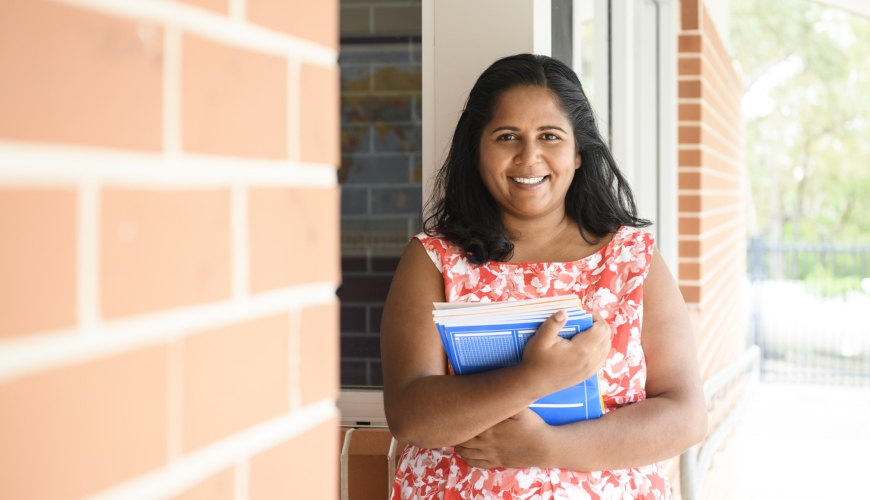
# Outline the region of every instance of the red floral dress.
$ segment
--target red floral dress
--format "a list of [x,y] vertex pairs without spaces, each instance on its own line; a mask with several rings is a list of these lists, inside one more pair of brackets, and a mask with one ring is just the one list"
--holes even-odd
[[[653,250],[653,235],[635,228],[621,227],[607,245],[594,254],[578,261],[559,263],[515,263],[497,262],[475,265],[467,261],[458,247],[439,236],[416,235],[443,276],[446,297],[449,302],[507,301],[573,294],[577,294],[587,310],[598,312],[610,325],[614,332],[611,351],[599,374],[606,412],[645,399],[646,367],[641,341],[643,282],[648,272]],[[661,463],[636,468],[607,471],[581,472],[554,468],[482,469],[469,466],[456,452],[454,447],[426,449],[408,445],[398,463],[391,499],[460,500],[554,500],[571,499],[608,500],[671,499],[671,493],[665,471]]]

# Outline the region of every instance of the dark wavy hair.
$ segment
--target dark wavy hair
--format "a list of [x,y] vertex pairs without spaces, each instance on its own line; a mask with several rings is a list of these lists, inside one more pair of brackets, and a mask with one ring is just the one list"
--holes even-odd
[[621,226],[645,227],[651,224],[648,220],[638,218],[632,192],[598,130],[594,113],[576,74],[565,64],[551,57],[529,54],[519,54],[497,60],[482,73],[471,90],[454,132],[447,160],[436,175],[433,196],[427,204],[431,214],[424,222],[424,230],[428,235],[440,234],[460,247],[470,262],[480,264],[490,261],[505,261],[510,259],[514,247],[504,227],[500,208],[486,187],[479,173],[480,143],[483,127],[491,121],[496,106],[505,92],[517,86],[539,86],[552,92],[572,125],[576,147],[581,156],[581,167],[576,171],[566,195],[565,204],[566,214],[576,222],[585,241],[594,245],[602,237],[617,230]]

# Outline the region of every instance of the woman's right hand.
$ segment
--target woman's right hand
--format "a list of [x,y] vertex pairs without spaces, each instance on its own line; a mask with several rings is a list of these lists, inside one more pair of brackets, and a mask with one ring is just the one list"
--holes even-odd
[[567,320],[567,313],[560,310],[545,321],[525,346],[521,366],[527,373],[532,386],[539,389],[542,396],[573,386],[587,379],[597,372],[603,365],[610,351],[611,346],[612,332],[610,325],[596,313],[592,313],[593,326],[569,339],[564,339],[558,335]]

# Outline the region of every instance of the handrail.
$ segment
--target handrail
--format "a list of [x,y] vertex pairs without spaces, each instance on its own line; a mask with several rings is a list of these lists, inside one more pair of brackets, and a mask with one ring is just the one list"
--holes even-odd
[[749,383],[745,386],[740,398],[729,413],[701,445],[694,445],[680,456],[681,495],[684,500],[699,500],[700,486],[710,466],[713,456],[719,447],[739,421],[750,397],[759,376],[760,366],[760,350],[758,346],[752,345],[739,360],[716,373],[705,382],[703,388],[706,401],[708,405],[713,401],[718,393],[732,382],[745,374],[749,370]]

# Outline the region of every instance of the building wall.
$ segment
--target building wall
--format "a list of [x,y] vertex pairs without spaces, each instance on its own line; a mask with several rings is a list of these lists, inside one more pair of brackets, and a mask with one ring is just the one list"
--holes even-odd
[[[679,284],[695,328],[702,377],[706,379],[741,356],[746,348],[745,317],[742,308],[742,285],[745,278],[746,232],[745,226],[746,176],[743,139],[744,132],[740,108],[742,84],[704,2],[700,0],[683,0],[681,6],[681,31],[679,37],[678,71],[679,169]],[[720,486],[736,483],[734,462],[739,456],[734,451],[740,442],[732,437],[725,442],[704,482],[704,498],[729,498],[729,489]],[[730,408],[741,388],[735,386],[732,392],[712,408],[710,418],[711,432]],[[676,484],[679,474],[671,474]]]
[[0,448],[0,498],[142,498],[211,499],[336,498],[338,353],[339,207],[336,168],[339,163],[338,8],[337,1],[239,0],[4,0],[0,5]]
[[696,331],[702,374],[706,378],[739,356],[745,350],[745,337],[742,330],[741,287],[745,272],[745,194],[746,178],[743,148],[743,132],[740,108],[742,85],[704,7],[697,2],[685,1],[683,5],[682,28],[679,39],[679,273],[681,290],[692,315]]

